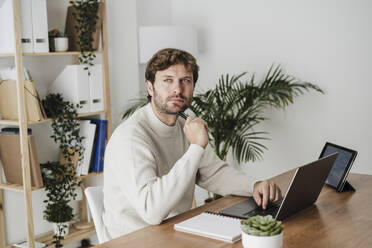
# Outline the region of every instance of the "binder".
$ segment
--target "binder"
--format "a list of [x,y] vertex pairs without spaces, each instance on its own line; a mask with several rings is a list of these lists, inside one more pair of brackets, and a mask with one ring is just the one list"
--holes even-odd
[[[20,136],[17,134],[8,134],[0,133],[0,159],[2,163],[5,176],[7,183],[23,184],[22,169],[21,155],[20,148]],[[33,187],[42,188],[43,184],[36,148],[34,136],[28,134],[28,141],[30,161],[31,180],[31,184]]]
[[104,167],[104,157],[105,149],[107,134],[107,124],[108,124],[107,120],[101,120],[93,119],[95,120],[91,120],[91,122],[96,124],[97,125],[95,138],[94,145],[94,151],[93,149],[94,154],[94,158],[92,162],[93,163],[92,167],[92,171],[95,172],[102,172]]
[[80,136],[84,138],[82,142],[82,146],[84,147],[83,158],[80,162],[78,168],[77,175],[87,175],[89,171],[89,167],[91,159],[93,147],[93,143],[96,129],[96,125],[92,123],[90,123],[90,120],[84,120],[80,121]]
[[[47,19],[47,11],[46,0],[23,0],[23,2],[27,1],[32,3],[32,5],[30,9],[32,9],[32,27],[33,47],[33,52],[36,53],[49,52],[48,26]],[[22,24],[23,26],[23,21]]]
[[93,112],[103,111],[104,110],[104,106],[103,85],[103,81],[102,64],[97,64],[93,66],[90,69],[91,74],[89,78],[90,99],[90,111]]
[[33,45],[33,30],[32,9],[32,2],[35,0],[20,0],[20,6],[19,4],[20,9],[21,21],[21,30],[22,30],[21,34],[21,38],[22,48],[23,52],[32,53],[34,52]]
[[208,212],[207,211],[184,221],[180,223],[174,225],[174,229],[178,231],[184,232],[201,236],[219,240],[226,242],[233,243],[241,239],[240,219],[236,218],[228,217],[220,215],[216,213]]
[[90,113],[90,101],[89,78],[88,73],[84,69],[85,65],[67,65],[63,70],[57,77],[51,85],[49,89],[49,93],[60,93],[64,99],[68,100],[74,104],[78,104],[82,107],[77,109],[77,113]]
[[14,52],[14,32],[13,9],[12,10],[13,5],[12,0],[3,0],[3,2],[1,2],[0,9],[0,45],[0,53],[9,53]]
[[[23,52],[33,53],[44,52],[48,52],[49,50],[48,32],[46,0],[19,0],[21,25],[21,40]],[[13,0],[1,0],[3,1],[0,7],[0,33],[5,35],[0,35],[0,53],[14,53],[15,49],[14,44],[14,31],[13,4]]]

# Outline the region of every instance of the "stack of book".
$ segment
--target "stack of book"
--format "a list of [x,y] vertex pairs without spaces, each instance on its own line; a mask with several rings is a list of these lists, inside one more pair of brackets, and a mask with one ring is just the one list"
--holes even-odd
[[82,145],[84,149],[83,155],[83,159],[81,160],[76,168],[76,173],[78,176],[82,175],[86,175],[92,172],[103,172],[104,155],[107,133],[107,120],[93,119],[91,120],[82,120],[80,123],[80,136],[84,137]]

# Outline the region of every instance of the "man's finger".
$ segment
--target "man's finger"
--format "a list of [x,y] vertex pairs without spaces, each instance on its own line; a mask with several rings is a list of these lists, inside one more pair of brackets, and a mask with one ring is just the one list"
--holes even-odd
[[270,187],[269,186],[270,193],[269,191],[270,197],[270,202],[274,201],[276,194],[276,189],[275,185],[271,182],[269,183]]
[[276,188],[276,192],[274,202],[278,201],[281,197],[280,189],[277,187]]
[[269,188],[270,188],[268,184],[267,183],[263,185],[262,186],[262,205],[263,209],[267,209],[266,208],[268,204],[269,196]]
[[258,206],[260,206],[262,202],[261,201],[261,196],[259,190],[255,189],[254,189],[253,193],[253,197]]

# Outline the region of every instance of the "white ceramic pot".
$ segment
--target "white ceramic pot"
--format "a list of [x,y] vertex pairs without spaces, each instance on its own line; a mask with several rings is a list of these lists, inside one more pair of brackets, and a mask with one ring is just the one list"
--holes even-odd
[[244,248],[280,248],[282,247],[283,237],[283,232],[277,235],[273,236],[255,236],[247,234],[246,233],[242,231],[242,244]]
[[52,223],[53,225],[54,233],[59,236],[63,236],[63,237],[67,235],[69,232],[69,222],[64,222],[66,223],[60,223],[63,224],[66,226],[66,227],[62,229],[62,230],[59,234],[58,226],[59,224],[57,223]]
[[66,37],[58,37],[54,38],[54,47],[56,52],[63,52],[68,50],[68,38]]

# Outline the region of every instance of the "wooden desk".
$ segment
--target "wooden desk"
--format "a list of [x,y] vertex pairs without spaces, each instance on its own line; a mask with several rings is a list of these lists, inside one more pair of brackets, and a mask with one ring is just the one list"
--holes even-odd
[[[372,247],[372,176],[357,174],[350,174],[347,180],[356,188],[356,192],[337,193],[332,189],[325,186],[322,191],[315,205],[295,215],[284,221],[284,235],[283,248],[307,247],[321,248],[325,247],[330,248],[367,248]],[[245,197],[227,196],[218,200],[169,219],[165,221],[160,225],[154,226],[150,226],[97,246],[108,248],[135,247],[139,248],[146,247],[170,247],[174,248],[183,247],[242,247],[241,241],[231,244],[198,236],[175,231],[173,225],[200,213],[206,210],[213,211],[218,211],[246,199]],[[283,192],[285,192],[289,184],[293,171],[290,171],[272,179],[279,184]]]

